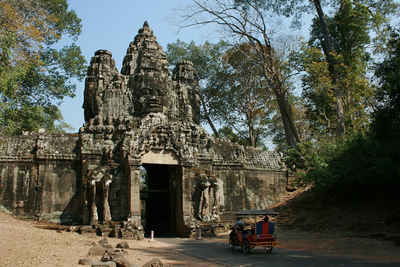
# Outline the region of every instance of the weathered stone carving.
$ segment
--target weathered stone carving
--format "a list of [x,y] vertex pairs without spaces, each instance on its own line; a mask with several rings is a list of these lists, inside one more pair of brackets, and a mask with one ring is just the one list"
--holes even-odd
[[[180,61],[171,73],[166,56],[146,21],[135,38],[129,45],[120,74],[110,51],[97,50],[90,62],[86,79],[83,105],[85,121],[78,134],[50,134],[43,131],[16,137],[0,137],[0,203],[17,214],[28,214],[67,224],[92,224],[95,229],[90,226],[81,227],[81,231],[91,233],[95,230],[102,235],[111,234],[122,237],[143,238],[142,209],[146,201],[146,224],[154,230],[165,228],[165,234],[187,236],[201,223],[231,220],[232,212],[247,208],[266,208],[285,196],[289,177],[280,154],[242,146],[228,140],[212,138],[200,124],[200,94],[194,66],[190,61]],[[141,178],[139,169],[144,166],[150,170],[152,188],[142,194],[139,183]],[[117,227],[115,221],[121,222],[121,228]]]
[[221,191],[220,191],[218,186],[219,184],[218,179],[212,175],[211,171],[205,170],[201,170],[198,169],[194,170],[195,174],[195,189],[192,198],[194,208],[194,212],[196,219],[203,221],[219,221],[219,200]]
[[[88,173],[83,186],[86,189],[84,193],[84,203],[85,207],[84,221],[87,222],[89,218],[90,225],[99,222],[99,215],[98,211],[97,204],[101,205],[101,209],[102,213],[100,217],[103,222],[111,221],[111,215],[109,201],[108,199],[109,195],[109,188],[111,183],[113,179],[113,172],[116,171],[109,166],[102,165],[97,167],[93,170]],[[87,214],[90,213],[90,216]]]
[[179,62],[173,71],[172,80],[175,81],[176,91],[175,89],[176,96],[173,98],[174,102],[172,105],[171,117],[175,116],[180,118],[181,120],[186,121],[191,123],[200,124],[200,95],[198,89],[198,79],[192,62],[184,60]]
[[192,63],[188,61],[182,61],[178,63],[171,76],[166,56],[149,26],[146,21],[135,38],[130,44],[123,62],[121,73],[117,72],[111,52],[99,49],[91,60],[86,80],[84,98],[85,121],[91,125],[111,125],[111,122],[118,122],[120,130],[126,130],[127,117],[143,119],[150,113],[160,113],[165,115],[169,121],[181,121],[199,124],[200,110],[200,99],[197,82],[197,77]]
[[96,115],[102,115],[109,112],[112,105],[119,102],[118,99],[111,97],[115,92],[116,96],[121,95],[117,88],[111,87],[114,76],[118,74],[118,71],[115,65],[115,62],[110,51],[105,50],[97,50],[95,56],[91,59],[85,84],[84,99],[83,107],[84,111],[85,121],[88,122],[96,117]]

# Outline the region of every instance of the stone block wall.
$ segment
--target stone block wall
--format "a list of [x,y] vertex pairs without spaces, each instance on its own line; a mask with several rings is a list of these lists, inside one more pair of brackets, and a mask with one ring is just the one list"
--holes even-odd
[[233,219],[232,215],[234,212],[246,209],[266,209],[282,200],[287,194],[286,188],[287,182],[287,170],[261,170],[247,169],[242,166],[223,166],[213,166],[213,174],[219,178],[219,185],[221,193],[218,200],[219,206],[219,218],[222,220],[231,220]]
[[15,214],[31,218],[35,218],[44,219],[50,221],[67,223],[76,222],[81,215],[79,193],[79,189],[81,182],[82,172],[79,160],[79,154],[75,147],[78,140],[78,135],[70,134],[47,134],[43,132],[19,136],[0,136],[0,201],[3,207]]

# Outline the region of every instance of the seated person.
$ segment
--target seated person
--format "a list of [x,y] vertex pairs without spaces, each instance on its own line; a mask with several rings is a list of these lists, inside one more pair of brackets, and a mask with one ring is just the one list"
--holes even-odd
[[267,216],[265,216],[263,220],[256,223],[256,235],[258,236],[273,235],[274,233],[274,224],[273,222],[269,222],[269,217]]
[[239,242],[242,242],[242,233],[244,230],[245,229],[245,225],[243,221],[242,222],[240,217],[238,219],[237,217],[237,221],[234,224],[234,230],[236,234],[238,237]]

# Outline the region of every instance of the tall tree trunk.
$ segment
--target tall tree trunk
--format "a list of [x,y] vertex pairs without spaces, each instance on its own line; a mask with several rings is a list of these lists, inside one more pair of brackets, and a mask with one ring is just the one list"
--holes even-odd
[[296,128],[294,124],[293,118],[290,110],[289,105],[286,100],[285,95],[282,89],[277,89],[273,87],[272,88],[276,96],[284,128],[286,141],[288,146],[292,148],[296,148],[297,147],[297,143],[301,142]]
[[333,51],[332,39],[329,31],[328,26],[324,12],[323,12],[320,0],[313,0],[317,12],[321,27],[324,41],[323,49],[329,65],[329,70],[332,76],[333,91],[335,98],[335,105],[336,103],[335,111],[337,119],[336,130],[336,136],[343,136],[345,133],[345,129],[344,110],[342,100],[342,94],[338,86],[338,74],[335,68],[336,60],[332,58],[331,54]]
[[249,145],[253,147],[257,147],[257,145],[255,141],[255,139],[254,126],[252,120],[252,116],[248,116],[249,118],[248,120],[249,124],[248,122],[249,134]]
[[[284,127],[285,136],[286,140],[288,146],[292,148],[296,148],[297,144],[301,142],[298,132],[295,126],[291,110],[290,105],[287,101],[286,96],[286,91],[283,83],[280,78],[279,78],[281,74],[274,66],[273,60],[274,56],[274,52],[272,48],[268,49],[264,49],[262,45],[255,45],[259,52],[258,52],[260,60],[262,63],[262,69],[265,80],[268,85],[274,93],[278,104]],[[266,37],[265,39],[265,43],[269,43]]]
[[204,116],[206,119],[213,132],[215,136],[215,137],[219,138],[219,134],[209,115],[205,102],[202,96],[199,98],[201,99],[201,103],[203,107]]

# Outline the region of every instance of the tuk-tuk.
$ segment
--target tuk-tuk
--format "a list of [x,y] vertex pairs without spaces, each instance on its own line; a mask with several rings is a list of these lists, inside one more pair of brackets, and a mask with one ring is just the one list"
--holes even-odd
[[[250,229],[244,229],[242,233],[242,242],[240,242],[237,235],[233,233],[230,234],[229,244],[231,249],[235,249],[235,246],[240,246],[245,254],[250,253],[250,249],[257,247],[264,247],[267,252],[271,252],[274,246],[277,246],[279,242],[276,239],[275,230],[276,216],[280,213],[266,209],[262,210],[246,210],[240,211],[235,213],[236,217],[254,217],[254,226]],[[265,219],[265,216],[272,217],[273,220],[265,221],[266,220],[258,221],[256,220],[263,216]],[[237,231],[234,228],[233,231]]]

